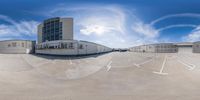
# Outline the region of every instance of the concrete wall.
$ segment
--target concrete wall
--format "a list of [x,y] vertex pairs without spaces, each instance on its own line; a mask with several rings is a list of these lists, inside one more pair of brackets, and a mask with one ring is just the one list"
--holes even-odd
[[193,45],[193,53],[200,53],[200,42],[195,42]]
[[0,53],[3,54],[21,54],[34,53],[34,50],[35,42],[31,41],[21,40],[8,40],[4,41],[0,41]]
[[[52,41],[46,42],[39,44],[36,45],[36,53],[40,54],[44,54],[59,55],[82,55],[95,54],[108,52],[112,51],[112,49],[105,46],[100,45],[95,43],[84,41],[68,40],[60,40],[58,41]],[[65,46],[61,46],[62,44],[65,45],[69,46],[69,44],[70,44],[73,43],[73,48],[70,48]],[[54,48],[50,48],[50,46],[54,46]]]
[[171,43],[160,43],[162,44],[157,44],[153,45],[155,46],[155,52],[158,53],[176,53],[178,50],[176,46],[177,45],[175,45]]
[[189,47],[191,46],[178,46],[178,53],[192,53],[193,52],[192,47],[193,46]]
[[40,24],[39,26],[38,24],[38,31],[37,29],[38,33],[37,37],[38,39],[38,43],[42,43],[42,35],[43,31],[42,33],[43,25],[44,24]]
[[73,40],[73,18],[61,18],[60,20],[62,23],[62,25],[63,29],[62,27],[63,33],[62,31],[63,35],[62,33],[62,39],[65,40]]

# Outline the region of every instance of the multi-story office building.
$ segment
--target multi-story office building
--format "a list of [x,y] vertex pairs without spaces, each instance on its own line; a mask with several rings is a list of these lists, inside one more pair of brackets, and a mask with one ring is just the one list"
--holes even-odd
[[71,18],[61,18],[57,17],[55,18],[51,18],[46,20],[41,24],[38,27],[38,43],[36,46],[36,53],[41,54],[61,55],[81,55],[94,54],[108,52],[112,51],[112,49],[105,46],[90,42],[85,41],[81,41],[73,40],[73,19]]
[[55,18],[51,18],[46,20],[41,24],[38,26],[38,43],[40,43],[49,41],[60,40],[73,40],[73,18],[61,18],[57,17]]

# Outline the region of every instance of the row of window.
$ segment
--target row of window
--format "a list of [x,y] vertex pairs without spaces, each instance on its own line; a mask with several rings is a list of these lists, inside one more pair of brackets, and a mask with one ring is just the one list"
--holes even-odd
[[[72,43],[61,43],[57,45],[47,45],[49,44],[37,45],[37,47],[35,48],[40,49],[74,49],[74,44]],[[81,44],[79,44],[78,48],[80,49],[84,49],[84,46]]]
[[60,20],[56,18],[55,20],[49,20],[45,22],[42,31],[43,29],[42,40],[43,42],[48,41],[58,40],[62,40],[62,22],[58,21]]
[[193,46],[197,47],[195,48],[200,48],[200,43],[199,45],[197,44]]
[[157,45],[156,48],[176,48],[176,46],[172,45]]
[[44,36],[43,39],[44,42],[47,41],[60,40],[62,39],[62,35],[52,35],[50,36],[46,36],[48,37]]
[[[8,44],[8,47],[17,47],[17,42],[13,42],[10,44]],[[21,47],[25,47],[25,44],[23,43],[21,43]]]

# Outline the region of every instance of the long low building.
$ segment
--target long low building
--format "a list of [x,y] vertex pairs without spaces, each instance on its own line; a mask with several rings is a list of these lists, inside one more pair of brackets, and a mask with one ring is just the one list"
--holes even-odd
[[53,41],[43,42],[36,45],[36,53],[38,54],[42,54],[59,55],[81,55],[96,54],[110,52],[112,51],[112,49],[108,47],[98,44],[90,42],[85,41],[69,40],[56,40],[58,41]]
[[25,54],[34,53],[35,41],[25,40],[3,40],[5,41],[0,41],[0,54]]
[[165,43],[149,44],[145,45],[137,46],[130,48],[130,51],[137,52],[146,52],[161,53],[200,53],[200,42],[193,42],[195,43],[189,42],[182,42],[180,43]]
[[194,42],[193,47],[193,53],[200,53],[200,41],[196,42]]
[[193,43],[191,42],[180,42],[182,43],[177,43],[173,44],[178,48],[178,51],[176,52],[181,53],[192,53],[193,52],[192,47],[193,47]]
[[138,46],[130,48],[130,51],[137,52],[145,52],[160,53],[173,53],[177,52],[177,47],[172,43],[161,43],[157,44],[151,44]]

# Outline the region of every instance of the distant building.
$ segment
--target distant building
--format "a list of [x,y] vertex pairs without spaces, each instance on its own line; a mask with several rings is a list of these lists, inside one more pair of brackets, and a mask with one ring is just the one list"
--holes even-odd
[[197,48],[198,43],[200,43],[200,42],[196,42],[193,47],[193,43],[191,42],[183,42],[181,43],[165,43],[149,44],[145,45],[137,46],[130,48],[130,51],[137,52],[146,52],[161,53],[187,53],[198,52],[198,48]]
[[130,48],[130,51],[139,52],[144,52],[159,53],[176,53],[177,51],[177,47],[172,43],[160,43],[156,44],[151,44],[138,46]]
[[178,53],[192,53],[193,49],[192,51],[193,47],[192,49],[193,45],[193,43],[191,42],[184,42],[180,43],[176,43],[173,45],[176,45],[178,49]]
[[112,51],[112,49],[108,47],[98,44],[90,42],[85,41],[81,41],[73,40],[73,19],[71,18],[61,18],[57,17],[55,18],[51,18],[46,20],[41,24],[38,27],[38,43],[36,46],[36,53],[41,54],[60,55],[82,55],[95,54],[108,52]]
[[25,54],[34,53],[35,41],[23,40],[6,40],[4,41],[0,41],[0,54]]
[[194,42],[193,47],[193,53],[200,53],[200,41],[198,42]]

